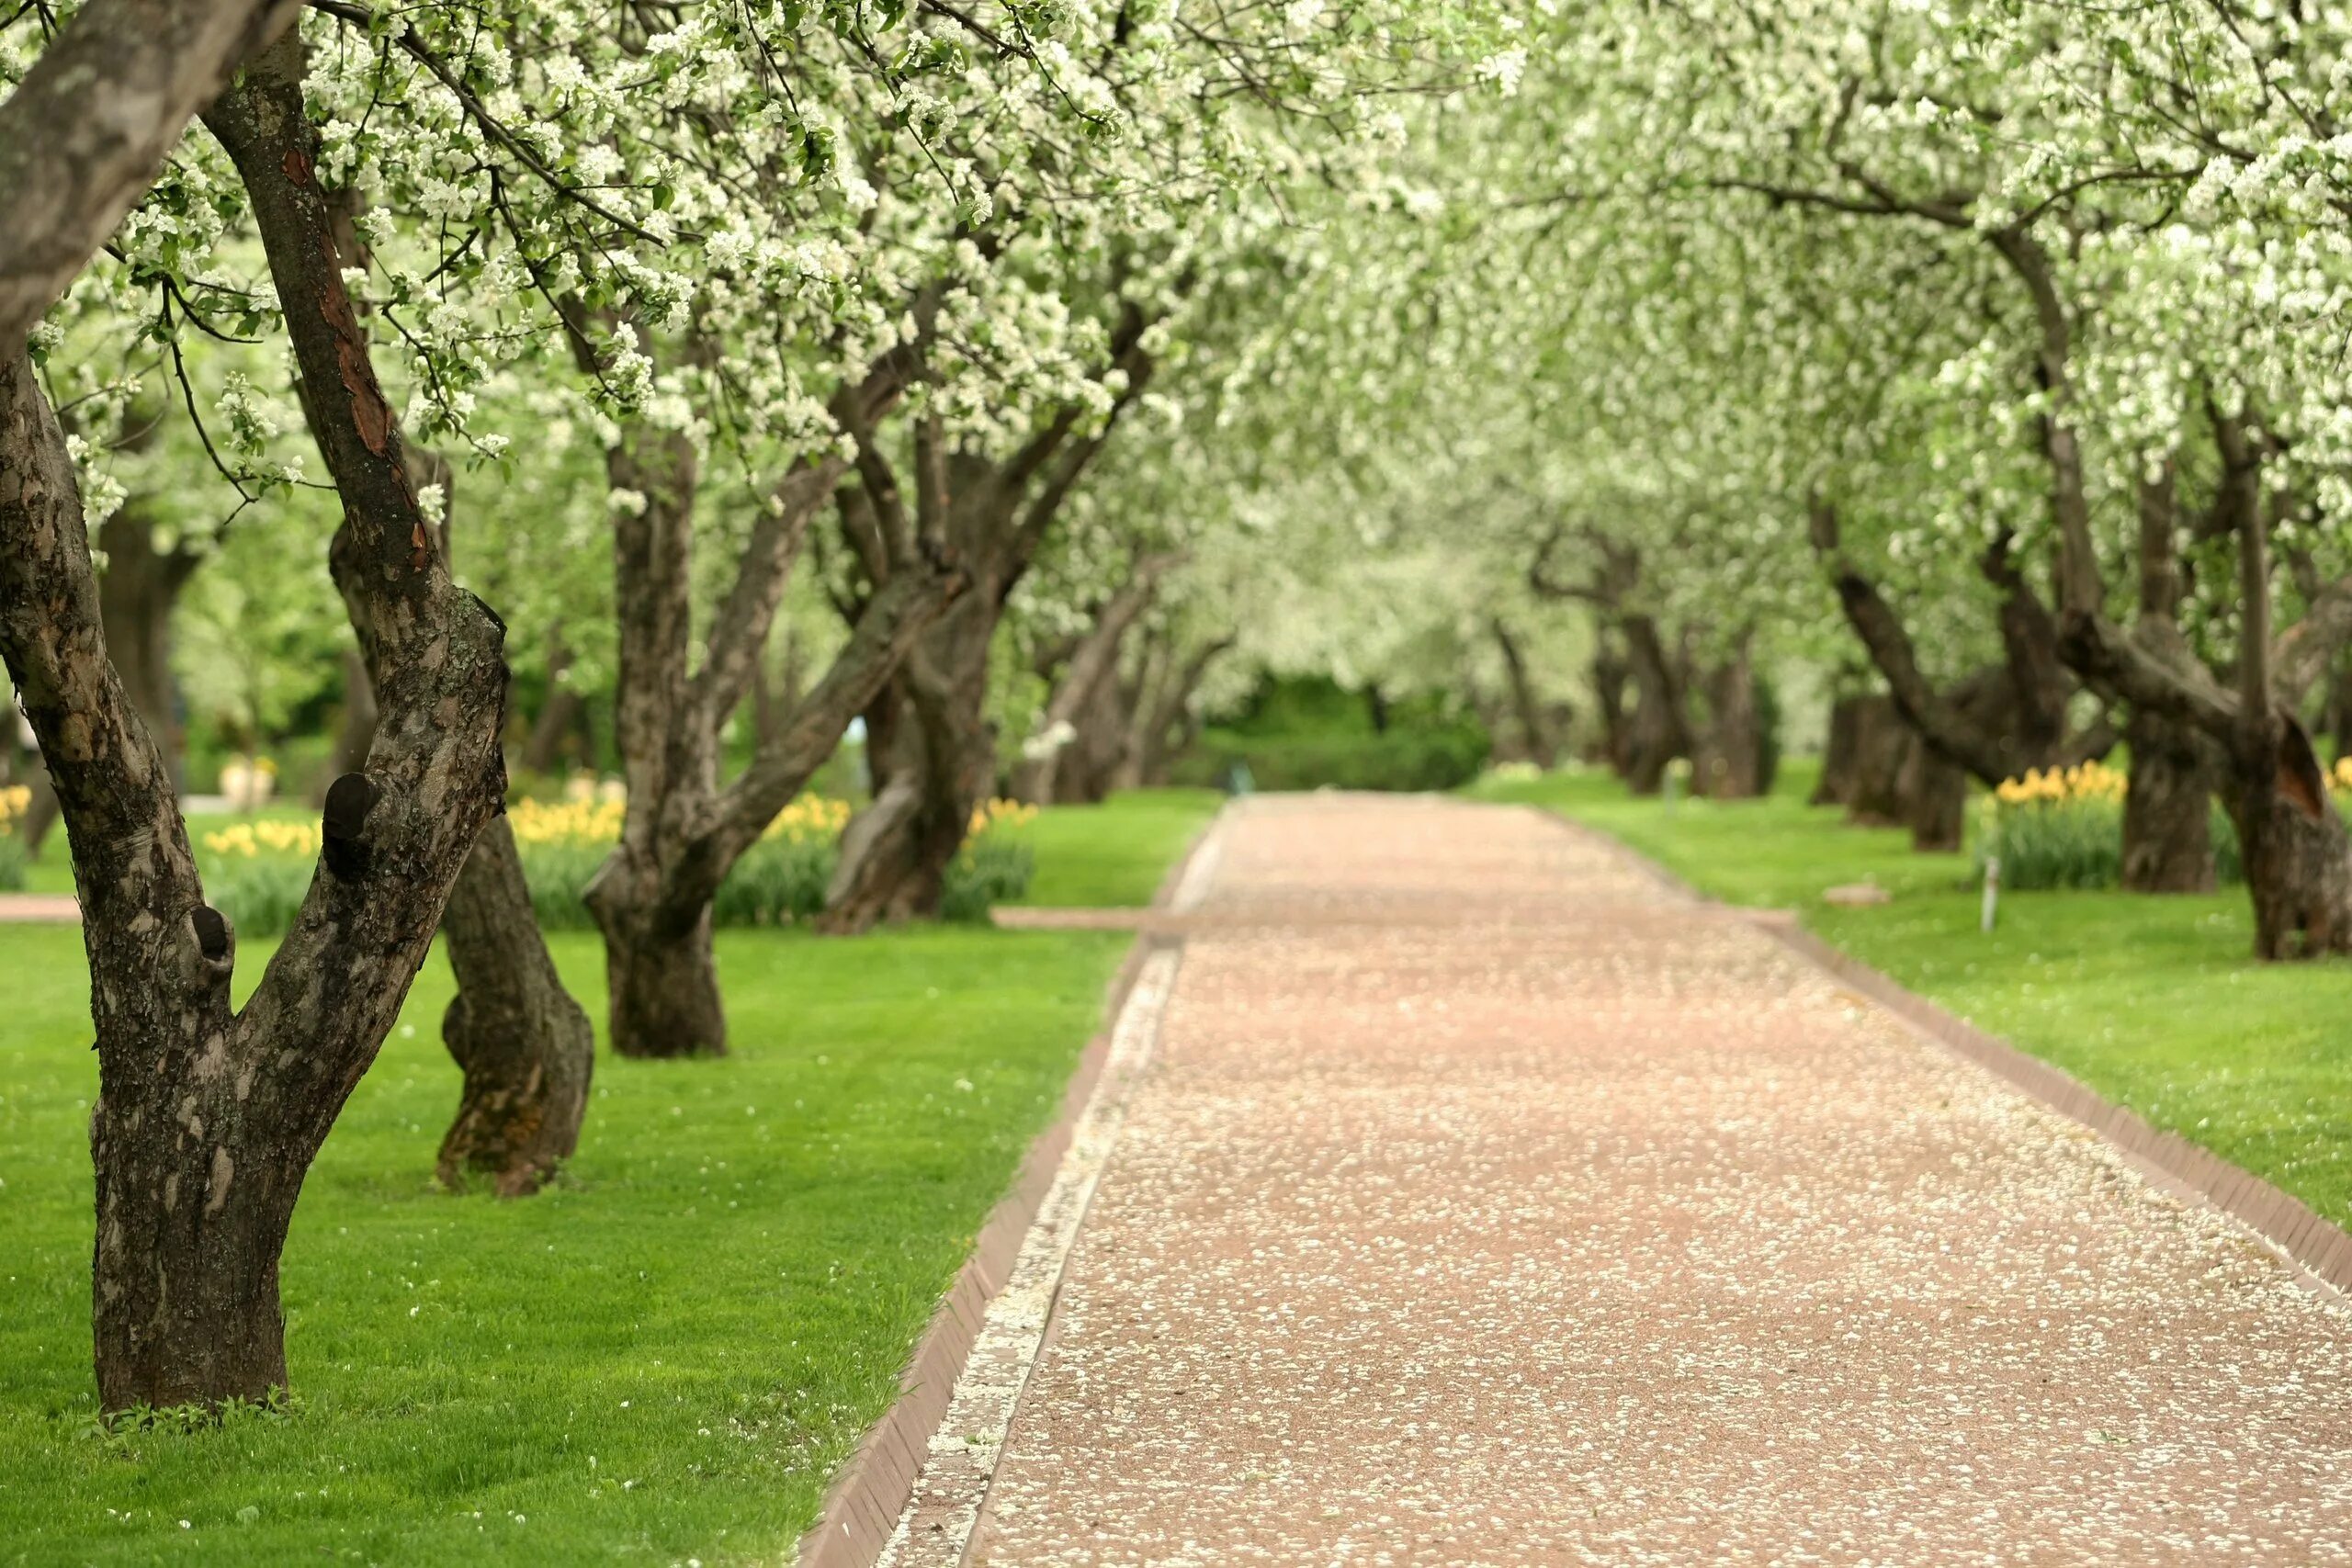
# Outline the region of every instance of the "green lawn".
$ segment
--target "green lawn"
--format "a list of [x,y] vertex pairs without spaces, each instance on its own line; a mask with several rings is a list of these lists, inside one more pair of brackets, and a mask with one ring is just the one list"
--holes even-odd
[[[2161,897],[2109,893],[2006,893],[1996,932],[1982,935],[1965,856],[1913,854],[1903,832],[1848,828],[1836,810],[1804,806],[1815,774],[1792,765],[1771,799],[1747,803],[1634,801],[1605,773],[1561,774],[1522,783],[1487,779],[1473,795],[1544,805],[1617,837],[1710,894],[1736,904],[1796,908],[1807,927],[1916,991],[2083,1079],[2100,1093],[2288,1190],[2336,1224],[2352,1224],[2352,962],[2265,966],[2251,960],[2252,919],[2243,892]],[[1894,896],[1883,906],[1841,908],[1821,901],[1825,887],[1873,879]]]
[[1224,797],[1216,791],[1202,789],[1155,789],[1123,792],[1101,806],[1059,806],[1045,808],[1023,831],[1035,848],[1036,875],[1023,903],[1042,907],[1123,908],[1147,906],[1170,869],[1218,810]]
[[[428,1178],[458,1085],[435,1030],[449,982],[437,955],[311,1175],[284,1258],[289,1358],[300,1413],[196,1432],[99,1436],[89,1362],[90,1177],[85,1121],[95,1084],[78,934],[67,927],[0,927],[10,1010],[0,1045],[0,1563],[354,1562],[389,1564],[776,1562],[813,1517],[828,1477],[889,1400],[902,1359],[1063,1087],[1127,942],[1117,936],[928,928],[846,942],[763,931],[719,935],[736,1053],[723,1062],[633,1063],[603,1056],[582,1152],[561,1187],[519,1203],[441,1194]],[[554,940],[565,975],[597,1011],[602,964],[593,937]]]

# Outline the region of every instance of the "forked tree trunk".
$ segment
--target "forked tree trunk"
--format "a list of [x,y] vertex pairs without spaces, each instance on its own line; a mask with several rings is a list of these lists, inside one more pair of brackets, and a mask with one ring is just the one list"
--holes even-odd
[[536,1192],[574,1152],[585,1112],[594,1061],[594,1032],[588,1016],[560,981],[535,917],[511,826],[502,815],[483,827],[444,911],[443,929],[458,991],[443,1015],[443,1041],[463,1073],[460,1105],[440,1148],[436,1174],[445,1186],[458,1187],[469,1175],[485,1179],[502,1198]]
[[[612,488],[645,497],[642,507],[614,519],[614,554],[620,653],[616,728],[629,788],[621,840],[584,893],[605,941],[609,974],[611,1044],[623,1056],[661,1057],[719,1055],[726,1049],[726,1026],[712,944],[713,902],[729,871],[832,753],[851,719],[872,704],[920,634],[962,587],[932,528],[906,521],[893,494],[876,507],[894,520],[870,542],[886,581],[856,611],[849,637],[814,688],[759,738],[748,766],[723,788],[718,780],[721,729],[747,695],[814,513],[831,495],[846,467],[839,457],[807,457],[790,466],[736,558],[734,581],[710,620],[698,666],[694,661],[693,562],[699,455],[684,434],[650,425],[626,425],[605,457]],[[866,432],[904,390],[906,371],[891,361],[835,398],[835,412],[852,428]],[[938,451],[938,423],[926,418],[916,439],[923,452]],[[582,322],[573,322],[575,340],[591,355]],[[925,491],[923,517],[933,514],[933,491]]]
[[2199,732],[2144,708],[2133,712],[2127,732],[2130,753],[2130,778],[2122,825],[2121,886],[2127,890],[2147,894],[2211,892],[2216,885],[2216,866],[2211,831],[2211,801],[2226,776],[2217,748]]
[[[989,647],[997,620],[997,599],[981,592],[964,598],[925,633],[904,675],[893,683],[899,698],[887,714],[869,716],[869,754],[876,769],[876,800],[842,835],[840,859],[818,929],[835,934],[853,934],[880,924],[938,917],[948,874],[967,836],[973,813],[987,800],[995,770],[995,735],[985,716]],[[876,745],[876,717],[883,731]]]
[[0,359],[0,649],[40,740],[72,833],[101,1083],[91,1125],[97,1201],[92,1337],[104,1410],[264,1399],[288,1382],[277,1282],[279,1253],[307,1168],[397,1016],[458,868],[503,792],[497,739],[505,674],[496,618],[453,585],[424,533],[394,425],[344,291],[314,175],[317,141],[302,106],[300,49],[288,39],[262,57],[211,112],[216,130],[245,179],[304,383],[340,416],[322,423],[319,444],[345,505],[329,559],[341,588],[377,605],[368,651],[386,719],[365,772],[339,779],[325,805],[322,861],[292,927],[244,1008],[232,1010],[234,933],[203,895],[161,754],[129,704],[107,654],[87,537],[62,436],[25,358]]
[[[820,929],[844,935],[888,921],[937,915],[949,868],[967,840],[974,809],[986,799],[996,779],[996,736],[986,716],[990,644],[1007,599],[1035,559],[1071,492],[1125,412],[1150,384],[1156,363],[1144,345],[1152,322],[1130,301],[1110,334],[1110,362],[1102,368],[1124,378],[1100,420],[1075,401],[1052,412],[1012,456],[1000,462],[975,453],[951,453],[934,421],[919,424],[913,447],[921,483],[917,513],[963,574],[967,591],[922,630],[899,671],[901,700],[884,722],[894,732],[889,747],[874,749],[877,799],[843,835],[839,866]],[[891,592],[903,565],[885,559],[873,542],[910,531],[892,468],[870,424],[852,417],[843,421],[857,447],[858,507],[844,495],[843,518],[876,593]]]

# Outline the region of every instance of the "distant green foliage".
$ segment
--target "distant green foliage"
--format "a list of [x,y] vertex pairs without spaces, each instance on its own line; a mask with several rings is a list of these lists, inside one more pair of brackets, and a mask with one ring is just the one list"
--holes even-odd
[[1176,783],[1208,787],[1224,786],[1237,762],[1247,765],[1254,789],[1264,791],[1303,790],[1322,787],[1379,791],[1427,791],[1457,788],[1476,779],[1484,768],[1492,745],[1484,728],[1464,725],[1443,728],[1392,729],[1385,733],[1256,737],[1210,730],[1172,771]]
[[714,920],[723,927],[779,926],[811,918],[822,909],[826,889],[839,861],[835,840],[762,840],[740,858],[721,886],[714,906]]
[[0,891],[17,891],[24,888],[30,859],[21,837],[0,829]]
[[1017,902],[1024,896],[1034,877],[1035,862],[1033,846],[1009,835],[989,834],[970,842],[951,865],[943,892],[941,917],[948,921],[985,922],[995,904]]
[[290,930],[312,879],[316,862],[307,854],[270,852],[248,856],[233,855],[216,858],[205,870],[204,885],[207,900],[225,916],[239,937],[276,937]]
[[[2007,805],[1988,813],[1976,838],[1975,855],[1980,881],[1986,857],[1998,855],[2002,886],[2016,891],[2115,889],[2121,886],[2123,807],[2114,801],[2087,799],[2016,807]],[[2210,829],[2218,880],[2223,886],[2242,883],[2243,874],[2233,823],[2217,801],[2210,807]]]
[[1378,791],[1430,791],[1460,787],[1479,776],[1491,750],[1491,738],[1476,720],[1448,715],[1442,702],[1430,696],[1385,705],[1374,694],[1348,691],[1326,677],[1264,681],[1240,716],[1207,731],[1171,771],[1176,784],[1225,788],[1238,763],[1247,767],[1254,789],[1282,791],[1329,787]]
[[593,930],[594,922],[582,899],[585,887],[611,853],[611,845],[597,843],[552,842],[518,845],[535,911],[542,930]]

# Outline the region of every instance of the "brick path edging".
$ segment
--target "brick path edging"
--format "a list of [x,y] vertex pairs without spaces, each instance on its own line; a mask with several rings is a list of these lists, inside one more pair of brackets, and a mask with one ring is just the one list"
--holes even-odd
[[[994,1298],[1003,1289],[1104,1072],[1115,1027],[1148,957],[1182,942],[1147,930],[1139,934],[1109,988],[1104,1023],[1082,1052],[1055,1121],[1034,1141],[1010,1190],[989,1213],[969,1256],[938,1305],[901,1373],[898,1395],[830,1485],[817,1521],[797,1544],[797,1568],[869,1568],[877,1561],[905,1509]],[[1196,901],[1205,870],[1213,870],[1227,814],[1220,810],[1162,880],[1150,908],[1157,913],[1179,910]]]
[[2126,1155],[2162,1189],[2208,1204],[2239,1221],[2308,1277],[2305,1282],[2352,1296],[2352,1235],[2317,1213],[2294,1196],[2175,1133],[2156,1128],[2136,1112],[2109,1101],[2074,1076],[1957,1017],[1803,927],[1794,911],[1746,909],[1721,904],[1613,836],[1556,812],[1544,812],[1564,826],[1613,850],[1663,886],[1692,901],[1741,918],[1884,1009],[1922,1037],[1991,1072],[2038,1102],[2101,1136]]

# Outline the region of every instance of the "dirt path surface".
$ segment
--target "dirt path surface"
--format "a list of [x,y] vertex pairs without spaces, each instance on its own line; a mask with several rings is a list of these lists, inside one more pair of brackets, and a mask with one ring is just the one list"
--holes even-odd
[[2314,1563],[2352,1560],[2352,1321],[2233,1223],[2153,1190],[2107,1145],[1922,1040],[1744,922],[1677,899],[1609,849],[1529,811],[1424,801],[1326,797],[1252,802],[1229,822],[1145,1075],[1069,1256],[1049,1334],[1023,1390],[967,1560],[985,1564]]

